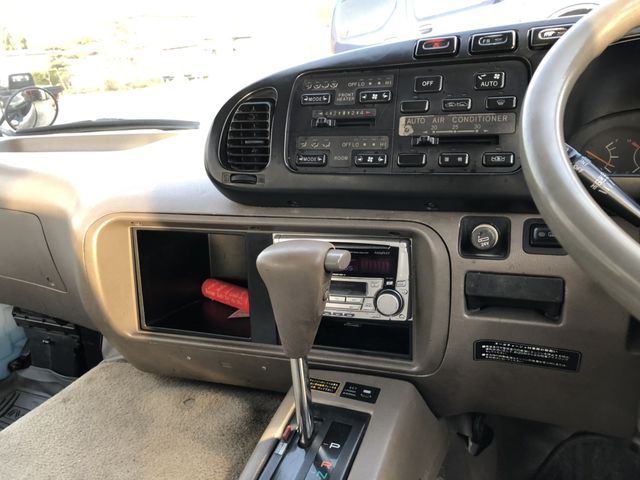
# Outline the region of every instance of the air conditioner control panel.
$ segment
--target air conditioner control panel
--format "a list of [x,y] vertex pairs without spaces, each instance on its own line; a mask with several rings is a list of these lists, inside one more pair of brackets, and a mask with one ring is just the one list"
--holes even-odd
[[336,73],[311,73],[300,76],[294,84],[289,106],[286,157],[287,166],[296,173],[367,174],[508,173],[517,170],[521,164],[516,133],[521,105],[530,74],[525,63],[518,60],[502,60],[493,62],[448,64]]

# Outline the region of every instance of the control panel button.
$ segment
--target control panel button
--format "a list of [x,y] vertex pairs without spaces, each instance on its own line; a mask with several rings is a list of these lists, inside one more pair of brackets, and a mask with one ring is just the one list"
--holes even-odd
[[517,100],[515,96],[497,96],[493,97],[487,97],[485,101],[485,106],[487,110],[508,110],[515,109],[517,105]]
[[387,165],[387,154],[363,153],[358,153],[353,156],[355,166],[360,167],[383,167]]
[[425,57],[441,55],[455,55],[458,51],[458,43],[459,45],[458,37],[454,36],[447,37],[433,38],[428,39],[418,40],[414,53],[414,57]]
[[509,152],[489,152],[483,154],[482,161],[483,166],[488,167],[509,167],[514,165],[515,161],[515,157],[513,153]]
[[327,161],[327,153],[297,153],[295,163],[297,166],[314,167],[321,167],[326,165]]
[[394,290],[388,289],[380,292],[376,299],[376,308],[379,313],[386,316],[393,316],[402,310],[403,300],[399,293]]
[[329,298],[329,302],[335,303],[344,302],[346,301],[346,298],[343,296],[338,296],[330,295]]
[[529,46],[533,49],[537,49],[550,48],[561,36],[565,34],[572,25],[555,25],[557,26],[532,28],[529,32]]
[[301,105],[323,105],[330,104],[332,97],[331,93],[305,93],[301,95]]
[[374,403],[376,402],[380,392],[380,388],[357,384],[350,382],[346,382],[340,395],[341,397],[346,398],[351,398],[357,400],[364,401],[368,403]]
[[516,47],[516,32],[512,30],[510,31],[505,31],[472,35],[470,47],[470,53],[500,52],[513,51]]
[[390,90],[375,90],[373,91],[363,91],[359,92],[358,98],[360,103],[364,104],[375,103],[387,103],[391,101],[392,95]]
[[336,120],[322,116],[323,117],[319,117],[312,120],[312,126],[318,128],[328,128],[335,127],[336,123]]
[[440,153],[438,164],[442,167],[465,167],[469,165],[469,157],[468,153],[454,153]]
[[426,165],[426,154],[420,153],[403,153],[399,154],[398,153],[397,164],[400,167],[421,167]]
[[561,248],[561,246],[553,233],[549,227],[545,224],[534,224],[530,226],[530,242],[529,242],[532,247],[549,248]]
[[493,225],[487,224],[480,224],[473,229],[471,233],[471,245],[478,250],[484,251],[489,250],[495,247],[499,240],[499,234],[497,229]]
[[442,100],[442,110],[447,112],[466,111],[470,110],[472,103],[471,98],[452,98]]
[[488,72],[476,73],[474,76],[474,88],[477,90],[495,90],[504,88],[505,84],[506,78],[505,72],[498,71],[496,72]]
[[433,75],[431,76],[421,76],[415,78],[414,88],[414,92],[419,93],[430,93],[442,91],[443,79],[442,75]]
[[401,101],[401,113],[418,113],[427,112],[429,109],[429,100],[418,100],[414,101]]

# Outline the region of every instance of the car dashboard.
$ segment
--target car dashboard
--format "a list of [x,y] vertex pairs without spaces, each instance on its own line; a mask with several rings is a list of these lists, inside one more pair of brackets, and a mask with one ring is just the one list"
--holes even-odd
[[[479,411],[623,436],[634,433],[639,392],[640,333],[628,313],[585,275],[562,248],[535,209],[522,174],[521,109],[528,82],[550,47],[577,18],[564,18],[372,47],[340,54],[270,76],[239,91],[217,112],[209,129],[175,132],[148,130],[10,137],[0,140],[0,301],[95,328],[137,368],[163,374],[282,391],[290,386],[289,364],[281,349],[269,297],[254,264],[258,254],[269,245],[292,238],[326,239],[361,255],[347,275],[333,277],[331,297],[309,360],[314,367],[387,376],[411,381],[439,417]],[[640,45],[634,34],[611,46],[585,73],[574,90],[565,118],[566,141],[591,157],[634,197],[640,196],[640,99],[633,62]],[[250,311],[239,313],[203,298],[201,284],[212,277],[248,290]],[[638,231],[621,222],[637,239]]]

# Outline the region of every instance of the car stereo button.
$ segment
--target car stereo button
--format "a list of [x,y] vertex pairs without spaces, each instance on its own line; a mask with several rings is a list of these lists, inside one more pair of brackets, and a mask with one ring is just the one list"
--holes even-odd
[[504,88],[505,84],[506,77],[505,72],[499,71],[494,72],[488,72],[476,73],[474,76],[474,88],[477,90],[495,90]]
[[329,302],[334,302],[332,303],[341,302],[345,302],[346,300],[344,296],[334,296],[330,295],[329,298]]
[[338,303],[327,303],[325,308],[327,309],[346,310],[360,310],[361,308],[362,307],[358,304]]
[[555,26],[534,28],[529,31],[529,46],[533,49],[537,49],[550,48],[561,36],[565,34],[572,25],[557,25]]
[[414,88],[414,92],[419,93],[430,93],[442,91],[443,79],[442,75],[433,75],[431,76],[421,76],[415,78]]
[[471,109],[472,102],[471,98],[453,98],[449,99],[442,100],[442,110],[448,112],[467,111]]
[[470,44],[470,52],[473,53],[503,52],[516,50],[516,32],[512,30],[511,31],[507,31],[479,34],[473,35]]
[[487,97],[485,101],[485,106],[487,110],[508,110],[515,109],[517,104],[517,100],[515,96],[497,96],[493,97]]
[[347,303],[351,303],[362,304],[363,302],[363,298],[361,297],[346,297],[346,301]]
[[448,36],[450,37],[445,37],[425,39],[418,41],[414,52],[414,57],[424,57],[442,55],[455,55],[458,51],[458,37],[454,36]]

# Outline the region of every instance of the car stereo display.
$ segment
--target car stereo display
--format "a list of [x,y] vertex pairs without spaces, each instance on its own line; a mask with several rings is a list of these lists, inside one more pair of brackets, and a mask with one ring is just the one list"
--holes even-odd
[[348,267],[343,273],[350,276],[377,277],[386,277],[395,276],[397,265],[398,250],[395,248],[369,249],[362,249],[347,247],[350,251],[351,255],[351,262]]

